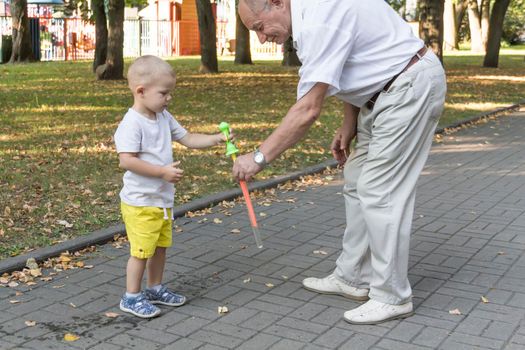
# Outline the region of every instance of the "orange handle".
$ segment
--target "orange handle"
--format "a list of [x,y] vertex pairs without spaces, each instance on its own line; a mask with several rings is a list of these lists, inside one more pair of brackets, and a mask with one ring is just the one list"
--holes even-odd
[[248,213],[252,228],[253,227],[257,227],[257,223],[256,218],[254,211],[249,193],[246,182],[243,180],[240,181],[240,186],[243,193],[248,211]]

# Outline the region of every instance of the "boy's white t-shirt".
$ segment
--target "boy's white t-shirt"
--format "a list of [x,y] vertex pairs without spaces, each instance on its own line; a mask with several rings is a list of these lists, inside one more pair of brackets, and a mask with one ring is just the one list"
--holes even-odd
[[[165,166],[173,163],[173,157],[172,142],[181,139],[187,134],[187,130],[181,126],[167,110],[156,114],[156,120],[151,120],[130,108],[119,125],[114,136],[116,147],[118,153],[129,152],[138,154],[138,158],[154,165]],[[137,206],[151,206],[163,208],[172,208],[174,203],[175,185],[160,178],[143,176],[127,170],[123,178],[123,187],[120,193],[121,200],[128,205]]]

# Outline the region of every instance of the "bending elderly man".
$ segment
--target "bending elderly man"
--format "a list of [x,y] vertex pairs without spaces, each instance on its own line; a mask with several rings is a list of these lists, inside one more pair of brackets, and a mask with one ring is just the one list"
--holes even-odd
[[[427,159],[436,125],[443,110],[446,88],[445,73],[439,60],[412,32],[410,28],[384,0],[324,0],[240,0],[239,15],[247,28],[256,32],[261,42],[283,43],[291,36],[302,64],[297,91],[297,102],[291,107],[281,123],[255,152],[239,157],[233,167],[233,176],[240,180],[249,180],[265,166],[301,139],[319,116],[326,97],[334,95],[344,102],[344,115],[341,126],[336,132],[331,145],[333,155],[344,167],[344,193],[347,225],[342,242],[342,250],[332,274],[323,278],[307,278],[302,282],[305,288],[319,293],[336,294],[366,303],[344,313],[344,320],[356,324],[375,324],[394,319],[407,317],[413,314],[412,292],[407,275],[410,232],[414,207],[416,182]],[[354,151],[347,160],[348,149],[355,136],[357,141]]]

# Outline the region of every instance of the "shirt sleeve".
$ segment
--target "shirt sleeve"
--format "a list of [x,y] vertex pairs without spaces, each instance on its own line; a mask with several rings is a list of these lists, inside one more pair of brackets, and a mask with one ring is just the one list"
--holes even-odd
[[299,49],[298,53],[302,63],[302,65],[299,71],[300,79],[297,89],[297,98],[298,100],[308,93],[316,83],[325,83],[329,85],[327,96],[334,95],[340,91],[340,86],[339,84],[342,72],[352,49],[353,42],[351,33],[332,26],[322,25],[308,28],[302,32],[298,43]]
[[137,153],[141,151],[142,133],[139,124],[128,118],[124,118],[119,125],[114,135],[114,139],[116,147],[118,153],[128,152],[131,153]]
[[178,122],[168,111],[164,111],[164,112],[168,117],[169,122],[172,141],[176,141],[179,140],[185,136],[188,132],[185,128],[181,126]]

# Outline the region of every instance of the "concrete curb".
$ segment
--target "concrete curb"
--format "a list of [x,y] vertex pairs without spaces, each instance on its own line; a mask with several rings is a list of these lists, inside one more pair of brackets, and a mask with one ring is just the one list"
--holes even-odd
[[[38,249],[34,251],[14,257],[0,260],[0,274],[7,273],[14,271],[24,269],[27,259],[31,257],[40,262],[52,257],[58,256],[62,252],[67,251],[72,252],[77,251],[89,246],[96,245],[100,245],[112,241],[115,234],[125,234],[124,224],[120,224],[104,229],[95,231],[89,234],[51,246]],[[213,206],[225,200],[231,200],[243,195],[240,189],[232,189],[204,197],[174,208],[174,214],[175,218],[184,216],[186,212],[198,210]],[[294,180],[303,176],[322,172],[326,168],[332,168],[338,165],[335,160],[328,160],[319,164],[305,168],[299,171],[267,180],[250,183],[249,186],[250,191],[255,190],[259,190],[273,187],[290,180]],[[436,130],[436,134],[442,134],[448,129],[454,128],[475,122],[484,118],[515,110],[525,103],[525,99],[513,105],[484,113]]]
[[510,106],[504,107],[487,112],[468,118],[452,124],[448,126],[436,129],[435,134],[441,134],[445,133],[447,129],[453,129],[465,125],[471,124],[483,119],[503,113],[516,110],[520,108],[520,106],[525,104],[525,99],[524,99]]
[[[65,251],[74,252],[93,245],[100,245],[112,241],[116,234],[125,234],[125,229],[123,224],[119,224],[103,229],[51,246],[40,248],[34,251],[7,259],[0,260],[0,274],[7,273],[23,269],[28,258],[33,258],[39,262],[43,261],[49,258],[58,256]],[[217,204],[226,200],[231,200],[243,195],[241,189],[232,189],[203,197],[174,208],[174,217],[176,218],[184,216],[186,212],[200,210]],[[249,183],[248,187],[250,191],[275,187],[280,184],[290,180],[294,180],[306,175],[320,173],[325,169],[337,166],[336,160],[329,160],[319,164],[285,175],[262,181]]]

